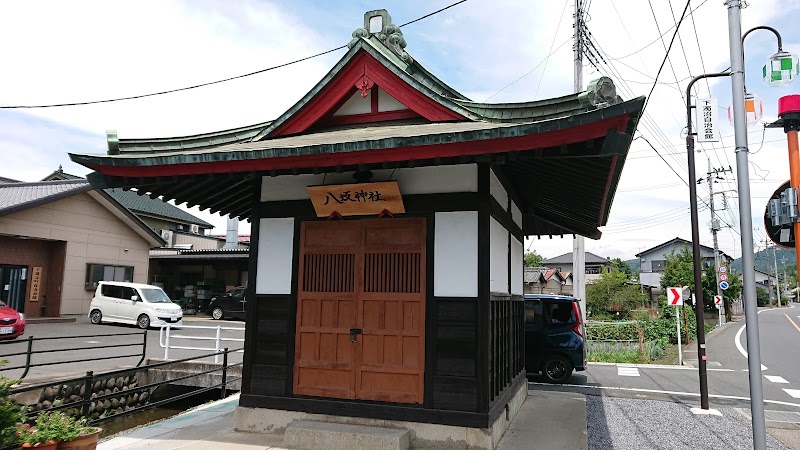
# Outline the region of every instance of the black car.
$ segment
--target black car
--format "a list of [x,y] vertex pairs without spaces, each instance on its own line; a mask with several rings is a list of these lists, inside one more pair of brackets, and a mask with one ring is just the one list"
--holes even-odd
[[208,312],[213,319],[218,320],[226,318],[235,318],[244,320],[247,300],[246,295],[246,287],[239,286],[219,296],[213,297],[209,303]]
[[578,304],[578,299],[566,296],[539,294],[526,294],[524,298],[525,318],[525,331],[526,367],[529,374],[541,373],[549,382],[561,383],[568,379],[574,370],[581,371],[586,369],[585,329]]

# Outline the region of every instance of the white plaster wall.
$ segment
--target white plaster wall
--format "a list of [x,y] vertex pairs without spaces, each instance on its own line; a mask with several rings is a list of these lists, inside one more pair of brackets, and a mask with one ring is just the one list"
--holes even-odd
[[508,231],[498,222],[493,217],[490,221],[490,291],[498,293],[509,293],[508,277],[509,273]]
[[522,295],[523,293],[523,244],[513,237],[511,239],[511,294]]
[[518,207],[515,202],[511,201],[511,211],[512,219],[516,225],[522,229],[522,215],[521,211]]
[[94,291],[85,290],[86,264],[91,263],[134,267],[133,282],[148,283],[148,267],[150,243],[87,193],[82,193],[37,207],[0,217],[0,234],[25,236],[34,239],[66,241],[66,251],[64,273],[61,285],[61,297],[60,314],[65,315],[87,314]]
[[508,195],[505,189],[500,182],[493,170],[490,170],[490,191],[491,195],[495,198],[504,210],[507,208],[508,200]]
[[407,106],[397,100],[381,88],[379,86],[378,91],[378,111],[381,112],[403,110],[408,109]]
[[[402,195],[441,193],[466,192],[477,192],[477,165],[473,164],[442,166],[380,170],[372,171],[373,175],[372,182],[397,180]],[[352,171],[339,174],[328,174],[267,177],[262,177],[262,186],[261,201],[303,200],[308,199],[307,186],[344,184],[355,183]]]
[[434,296],[441,297],[477,297],[478,293],[478,214],[475,210],[465,212],[443,212],[435,213],[434,254]]
[[354,93],[334,114],[334,116],[339,116],[359,114],[366,114],[371,112],[371,90],[368,90],[366,98],[361,96],[361,91],[359,90]]
[[260,218],[259,231],[256,290],[256,294],[290,294],[292,279],[292,262],[294,247],[294,218]]

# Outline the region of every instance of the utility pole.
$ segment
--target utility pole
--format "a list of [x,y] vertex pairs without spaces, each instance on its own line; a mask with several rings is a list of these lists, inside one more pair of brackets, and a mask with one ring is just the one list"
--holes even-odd
[[781,306],[780,282],[777,265],[777,260],[776,249],[777,245],[773,245],[773,261],[775,273],[776,282],[775,283],[776,296],[777,302],[779,309]]
[[748,373],[751,402],[751,415],[754,450],[766,450],[766,434],[759,334],[755,286],[752,212],[749,173],[749,156],[745,107],[744,62],[742,39],[741,16],[742,0],[725,0],[725,5],[728,9],[729,51],[731,67],[730,71],[732,90],[732,102],[739,201],[740,232],[742,253],[743,299],[745,309],[746,337],[748,356]]
[[[710,193],[711,227],[713,238],[715,270],[716,293],[724,299],[723,292],[720,286],[719,272],[720,264],[720,259],[717,233],[720,229],[720,223],[716,216],[714,198],[714,187],[715,179],[721,173],[732,172],[732,168],[724,169],[712,169],[711,162],[709,158],[708,163],[707,181]],[[727,307],[724,300],[720,310],[720,318],[723,313],[723,309],[727,312]]]
[[770,270],[769,257],[769,238],[765,236],[765,247],[764,254],[766,265],[767,281],[767,285],[769,297],[769,304],[770,308],[773,307],[773,303],[772,286]]
[[[583,317],[586,318],[586,305],[585,292],[586,288],[585,259],[585,237],[576,234],[573,239],[573,296],[582,301],[578,302]],[[585,24],[583,18],[583,8],[584,0],[575,0],[574,25],[574,92],[579,93],[583,91],[583,72],[582,68],[583,60],[583,38],[582,34]]]

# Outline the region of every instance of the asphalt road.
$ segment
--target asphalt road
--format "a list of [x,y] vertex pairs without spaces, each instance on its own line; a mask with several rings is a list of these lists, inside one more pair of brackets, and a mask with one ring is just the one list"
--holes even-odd
[[[567,385],[560,386],[548,385],[534,380],[529,387],[535,390],[553,390],[632,398],[666,400],[699,406],[699,374],[696,368],[685,366],[620,365],[595,363],[590,365],[587,371],[574,373]],[[766,410],[800,412],[800,305],[790,308],[776,309],[763,309],[758,313],[763,366],[762,381]],[[712,408],[735,407],[750,411],[749,373],[747,369],[746,340],[743,321],[729,323],[707,335],[708,379],[709,401]],[[696,344],[687,347],[683,357],[691,364],[696,364],[697,357]]]
[[[5,366],[0,366],[0,374],[15,379],[22,375],[23,369],[1,370],[5,368],[24,365],[26,356],[13,354],[27,351],[27,336],[34,336],[33,350],[38,352],[31,357],[31,364],[55,364],[32,367],[25,378],[25,382],[82,375],[89,370],[99,373],[121,368],[134,367],[141,360],[143,338],[142,331],[134,326],[114,324],[91,325],[88,320],[80,319],[75,323],[28,324],[24,336],[12,342],[0,343],[0,360],[9,360]],[[170,346],[203,347],[210,350],[170,349],[169,359],[178,359],[212,353],[215,346],[216,327],[221,326],[220,337],[224,339],[244,339],[244,322],[232,320],[215,321],[205,316],[185,316],[183,329],[171,331]],[[165,351],[160,342],[160,330],[156,328],[147,332],[145,358],[165,358]],[[230,341],[221,341],[220,348],[242,348],[244,342]],[[241,362],[242,353],[230,353],[229,362]],[[80,360],[116,356],[117,358],[95,361],[84,361]],[[189,340],[178,336],[204,337],[204,340]],[[84,350],[60,351],[84,346]],[[198,326],[211,329],[194,329]],[[236,328],[231,331],[223,328]]]

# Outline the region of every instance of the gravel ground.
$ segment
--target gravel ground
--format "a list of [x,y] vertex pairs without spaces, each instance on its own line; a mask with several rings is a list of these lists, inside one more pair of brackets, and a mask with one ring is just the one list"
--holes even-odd
[[[588,446],[589,450],[630,449],[747,449],[752,448],[752,437],[751,424],[732,408],[721,409],[722,417],[711,415],[693,415],[689,406],[683,404],[650,400],[643,400],[614,397],[587,395],[587,414]],[[767,448],[776,450],[789,449],[768,434],[767,439]]]

